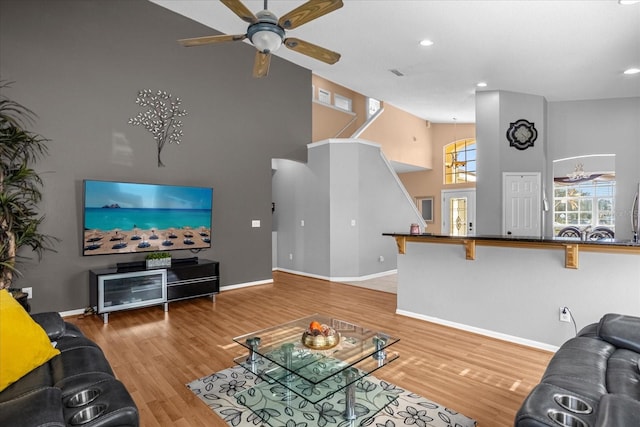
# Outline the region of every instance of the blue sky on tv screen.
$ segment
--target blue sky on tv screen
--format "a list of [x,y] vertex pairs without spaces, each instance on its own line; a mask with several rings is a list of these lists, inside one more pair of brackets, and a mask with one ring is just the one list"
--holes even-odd
[[94,181],[86,180],[85,185],[85,208],[100,208],[104,206],[117,205],[121,208],[156,209],[211,209],[212,201],[212,188],[148,184],[112,182],[106,181]]

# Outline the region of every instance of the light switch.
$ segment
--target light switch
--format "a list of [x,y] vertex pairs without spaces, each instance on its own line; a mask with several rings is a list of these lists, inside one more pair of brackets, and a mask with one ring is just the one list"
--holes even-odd
[[259,228],[261,225],[261,221],[259,220],[252,220],[251,226],[254,228]]

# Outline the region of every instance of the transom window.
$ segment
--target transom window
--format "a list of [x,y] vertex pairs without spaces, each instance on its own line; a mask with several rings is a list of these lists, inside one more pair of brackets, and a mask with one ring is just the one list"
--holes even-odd
[[476,170],[477,166],[476,155],[476,139],[461,139],[448,144],[444,148],[444,184],[450,184],[472,182],[476,182]]

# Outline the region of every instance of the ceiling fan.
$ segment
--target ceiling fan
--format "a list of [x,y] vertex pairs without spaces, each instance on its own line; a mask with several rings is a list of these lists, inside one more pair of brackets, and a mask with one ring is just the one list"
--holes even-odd
[[310,0],[279,18],[267,9],[267,0],[264,0],[264,9],[255,15],[239,0],[219,0],[244,21],[249,23],[246,34],[232,35],[217,35],[177,40],[183,46],[188,47],[227,42],[249,39],[259,52],[256,52],[253,70],[253,76],[258,78],[268,75],[271,55],[283,44],[290,49],[329,64],[335,64],[340,58],[340,54],[299,39],[285,36],[287,30],[293,29],[342,7],[342,0]]

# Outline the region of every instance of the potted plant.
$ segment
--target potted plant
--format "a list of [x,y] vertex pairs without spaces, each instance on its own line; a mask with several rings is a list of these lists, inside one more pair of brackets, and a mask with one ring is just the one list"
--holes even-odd
[[9,288],[15,274],[20,272],[16,269],[16,263],[20,256],[19,249],[23,247],[29,247],[41,258],[44,250],[52,250],[51,243],[57,239],[40,232],[39,228],[45,218],[38,211],[37,206],[42,198],[41,190],[43,183],[41,178],[32,168],[32,164],[48,153],[46,144],[49,140],[34,132],[27,130],[27,126],[33,123],[35,115],[31,110],[8,98],[2,93],[10,85],[5,82],[0,82],[0,283],[0,289]]
[[146,255],[146,268],[149,269],[157,268],[170,267],[171,265],[171,255],[167,252],[154,252]]

